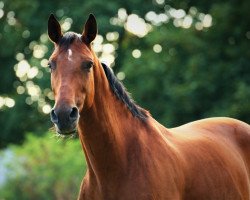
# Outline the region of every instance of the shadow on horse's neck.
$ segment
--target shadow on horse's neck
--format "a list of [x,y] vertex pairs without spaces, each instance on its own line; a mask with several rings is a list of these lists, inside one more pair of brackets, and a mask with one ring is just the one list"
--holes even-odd
[[102,181],[106,179],[111,179],[125,173],[126,167],[128,160],[126,160],[128,151],[132,151],[128,149],[132,141],[138,141],[139,133],[141,131],[146,132],[147,122],[144,122],[140,119],[132,115],[130,111],[123,102],[118,99],[111,90],[110,86],[104,71],[99,61],[97,61],[98,64],[94,67],[94,75],[95,93],[93,105],[88,110],[82,111],[79,123],[79,134],[85,153],[89,169],[89,173],[96,177],[97,181]]

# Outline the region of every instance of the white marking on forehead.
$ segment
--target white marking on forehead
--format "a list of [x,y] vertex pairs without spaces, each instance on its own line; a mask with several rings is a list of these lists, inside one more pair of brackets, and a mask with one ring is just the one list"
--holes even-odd
[[68,60],[71,61],[72,61],[72,50],[70,49],[68,49]]

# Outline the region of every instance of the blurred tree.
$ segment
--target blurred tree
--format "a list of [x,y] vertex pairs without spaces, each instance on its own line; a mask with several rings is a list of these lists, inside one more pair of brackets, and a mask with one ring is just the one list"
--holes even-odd
[[[140,50],[141,57],[137,59],[133,58],[127,59],[123,69],[127,75],[125,81],[136,98],[143,105],[151,110],[154,116],[167,126],[174,126],[191,121],[207,117],[218,116],[227,116],[237,118],[250,123],[249,108],[250,110],[250,93],[248,89],[250,85],[250,33],[249,29],[250,25],[250,19],[247,13],[250,6],[250,2],[246,1],[234,2],[236,1],[216,2],[202,5],[193,1],[191,5],[187,6],[180,5],[185,10],[175,10],[171,7],[166,7],[170,22],[164,23],[154,27],[154,30],[144,38],[136,41],[130,40],[128,54],[136,48]],[[200,11],[206,10],[209,14],[205,14]],[[182,17],[179,16],[183,13]]]
[[[6,175],[7,179],[0,189],[0,199],[12,200],[10,199],[26,200],[30,199],[45,200],[51,199],[56,200],[69,200],[76,199],[82,177],[86,169],[86,165],[84,161],[84,156],[81,147],[80,142],[76,140],[64,140],[56,138],[52,139],[51,132],[42,137],[37,137],[30,135],[28,135],[27,139],[22,146],[11,146],[8,150],[11,154],[9,161],[5,163],[8,170]],[[0,157],[5,153],[0,151]]]
[[120,79],[124,81],[126,85],[140,105],[149,109],[153,116],[169,127],[175,125],[205,117],[224,115],[233,117],[250,122],[248,111],[250,107],[249,95],[250,52],[249,48],[250,36],[250,18],[248,14],[249,1],[245,0],[215,1],[175,1],[155,0],[148,2],[137,0],[120,1],[114,0],[107,2],[98,0],[86,1],[66,1],[16,0],[12,1],[2,0],[0,4],[0,39],[1,45],[0,49],[1,61],[0,74],[1,78],[0,93],[0,124],[2,128],[0,135],[0,147],[4,147],[9,143],[17,143],[22,142],[25,132],[30,131],[40,135],[51,126],[48,114],[53,103],[53,96],[50,89],[49,74],[46,66],[47,60],[52,50],[53,46],[48,40],[46,33],[48,16],[52,12],[56,14],[62,25],[64,31],[71,30],[78,32],[82,31],[83,23],[91,11],[96,15],[99,27],[99,35],[94,43],[94,47],[101,60],[107,61],[114,69]]

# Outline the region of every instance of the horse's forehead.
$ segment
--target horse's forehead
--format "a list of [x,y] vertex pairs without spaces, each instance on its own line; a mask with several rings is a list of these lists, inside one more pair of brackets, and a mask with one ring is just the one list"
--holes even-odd
[[65,59],[69,61],[73,61],[78,58],[83,58],[93,59],[93,56],[90,49],[89,48],[84,46],[85,45],[78,45],[72,44],[66,49],[64,48],[59,46],[55,48],[55,49],[52,55],[51,56],[52,59],[61,60],[65,60]]

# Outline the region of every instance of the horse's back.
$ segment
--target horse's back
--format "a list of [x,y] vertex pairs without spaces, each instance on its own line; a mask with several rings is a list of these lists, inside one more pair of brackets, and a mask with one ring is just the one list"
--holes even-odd
[[186,179],[185,188],[183,192],[183,199],[201,200],[204,199],[228,199],[236,200],[239,199],[250,199],[249,173],[250,165],[250,126],[243,122],[229,118],[212,118],[208,119],[197,121],[175,128],[169,130],[173,135],[172,141],[184,159],[184,172],[186,175]]

